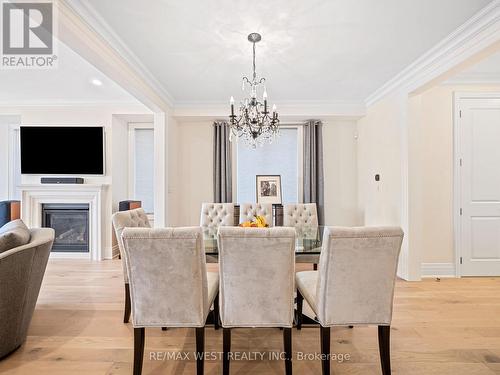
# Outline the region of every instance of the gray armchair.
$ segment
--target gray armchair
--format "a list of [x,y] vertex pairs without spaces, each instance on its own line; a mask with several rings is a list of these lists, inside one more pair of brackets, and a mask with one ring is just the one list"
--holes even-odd
[[42,229],[32,229],[29,243],[0,253],[0,358],[3,358],[21,346],[26,339],[28,330],[35,307],[48,259],[54,239],[54,229],[44,228]]

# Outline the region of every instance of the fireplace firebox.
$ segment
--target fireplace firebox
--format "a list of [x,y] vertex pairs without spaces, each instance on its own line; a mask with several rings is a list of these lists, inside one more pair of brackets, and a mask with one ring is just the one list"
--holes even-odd
[[76,204],[54,203],[42,204],[42,226],[55,229],[55,240],[52,248],[52,252],[80,252],[82,253],[89,252],[89,204]]

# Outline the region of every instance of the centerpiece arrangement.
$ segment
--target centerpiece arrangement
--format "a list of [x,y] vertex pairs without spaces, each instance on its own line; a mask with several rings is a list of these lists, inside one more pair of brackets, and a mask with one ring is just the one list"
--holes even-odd
[[241,227],[255,227],[262,228],[269,227],[264,216],[255,216],[254,220],[250,221],[246,221],[238,225]]

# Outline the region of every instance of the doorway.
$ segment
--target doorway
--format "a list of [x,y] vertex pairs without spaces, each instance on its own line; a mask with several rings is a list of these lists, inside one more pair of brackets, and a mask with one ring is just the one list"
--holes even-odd
[[462,93],[455,93],[455,100],[455,202],[454,214],[455,218],[455,241],[457,265],[457,276],[500,276],[500,94],[494,93],[482,93],[478,94]]

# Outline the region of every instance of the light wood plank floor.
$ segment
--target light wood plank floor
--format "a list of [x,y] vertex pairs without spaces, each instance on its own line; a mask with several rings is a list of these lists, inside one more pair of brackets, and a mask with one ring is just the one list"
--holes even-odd
[[[119,261],[95,262],[59,259],[50,261],[26,343],[21,349],[0,363],[0,374],[87,374],[132,374],[133,330],[131,324],[122,324],[123,302],[123,283]],[[392,336],[393,373],[409,375],[424,374],[457,375],[500,374],[500,278],[426,280],[415,283],[397,281]],[[380,374],[376,327],[356,327],[355,329],[337,328],[332,331],[332,353],[350,354],[350,360],[343,363],[331,363],[334,374]],[[165,332],[158,329],[147,329],[146,334],[146,348],[143,374],[195,374],[195,364],[193,360],[154,361],[149,359],[151,352],[194,352],[194,329],[171,329]],[[233,332],[233,351],[279,352],[282,348],[282,332],[277,329],[238,329]],[[231,374],[284,374],[283,362],[273,360],[257,361],[233,361]],[[293,352],[313,353],[319,351],[319,329],[305,328],[300,332],[293,330]],[[208,327],[206,331],[206,350],[217,352],[222,351],[222,331]],[[320,364],[318,360],[294,361],[294,374],[321,374]],[[205,374],[221,374],[221,361],[206,361]]]

